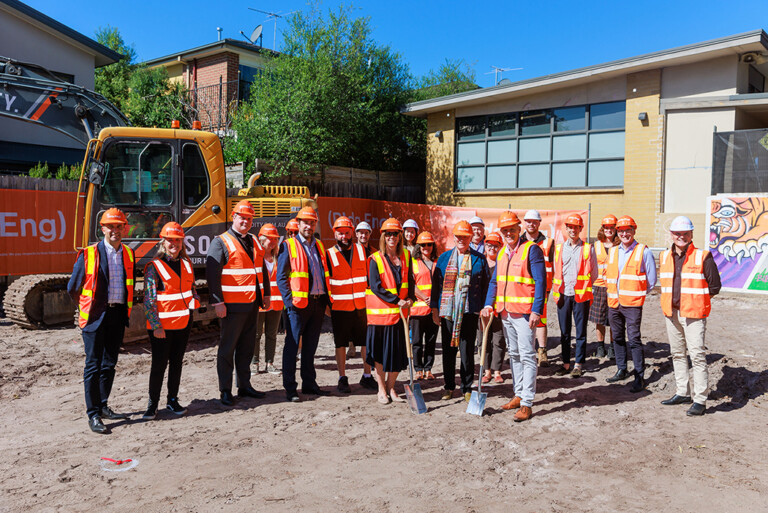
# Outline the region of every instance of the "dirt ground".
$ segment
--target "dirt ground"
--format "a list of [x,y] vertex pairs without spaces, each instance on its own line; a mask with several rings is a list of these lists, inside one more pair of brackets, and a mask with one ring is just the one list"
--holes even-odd
[[[120,357],[110,406],[133,415],[129,421],[107,422],[112,434],[101,436],[88,431],[82,385],[83,351],[77,329],[27,332],[0,320],[0,511],[249,511],[500,511],[703,511],[767,511],[768,467],[768,366],[767,301],[754,298],[715,298],[708,328],[711,394],[705,417],[687,418],[684,406],[663,406],[658,403],[675,392],[665,327],[656,295],[646,302],[642,331],[646,348],[648,391],[630,395],[627,384],[606,384],[605,379],[616,371],[611,362],[595,358],[592,332],[584,378],[554,377],[555,365],[540,371],[533,419],[517,425],[500,407],[514,395],[507,364],[504,384],[489,387],[485,416],[468,415],[463,400],[440,401],[442,381],[439,349],[436,381],[422,382],[430,412],[416,416],[403,404],[379,405],[374,394],[357,385],[362,370],[359,358],[350,361],[351,397],[335,392],[337,376],[331,334],[323,334],[316,359],[321,386],[334,389],[333,395],[295,404],[285,403],[280,377],[264,373],[253,376],[254,387],[268,392],[265,400],[242,399],[231,409],[219,405],[215,366],[215,338],[192,341],[186,356],[179,399],[190,408],[183,418],[162,411],[154,422],[139,420],[146,403],[150,357],[148,344],[128,346]],[[550,356],[559,358],[559,332],[555,312],[549,309]],[[102,461],[101,457],[135,460],[119,467]]]

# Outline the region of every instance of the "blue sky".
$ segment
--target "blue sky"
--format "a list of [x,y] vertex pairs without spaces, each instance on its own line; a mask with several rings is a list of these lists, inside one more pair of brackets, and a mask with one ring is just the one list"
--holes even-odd
[[[364,0],[353,4],[356,16],[370,16],[374,39],[400,53],[414,75],[420,76],[437,67],[446,59],[462,59],[475,69],[477,83],[484,88],[495,84],[491,66],[524,69],[504,72],[502,76],[515,81],[764,28],[768,19],[764,15],[765,1],[697,1],[679,0],[627,2],[532,1],[526,0],[488,1]],[[279,51],[282,31],[288,26],[285,20],[278,20],[276,33],[274,20],[249,8],[285,14],[309,8],[305,0],[228,0],[216,2],[194,0],[184,1],[170,0],[125,2],[72,0],[25,0],[28,5],[90,37],[101,26],[117,26],[127,43],[134,45],[139,60],[151,59],[216,41],[216,27],[223,27],[223,37],[242,38],[239,31],[249,34],[259,23],[264,25],[263,45],[271,49],[275,40]],[[341,4],[325,0],[319,6],[326,11]]]

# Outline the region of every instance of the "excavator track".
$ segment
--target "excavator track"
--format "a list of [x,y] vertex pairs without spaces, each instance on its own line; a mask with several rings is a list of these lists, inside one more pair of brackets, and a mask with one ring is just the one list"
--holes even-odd
[[43,329],[51,327],[72,324],[72,315],[74,307],[66,294],[66,289],[70,274],[52,274],[50,275],[31,275],[20,278],[11,283],[6,291],[3,305],[6,317],[19,326],[29,329]]

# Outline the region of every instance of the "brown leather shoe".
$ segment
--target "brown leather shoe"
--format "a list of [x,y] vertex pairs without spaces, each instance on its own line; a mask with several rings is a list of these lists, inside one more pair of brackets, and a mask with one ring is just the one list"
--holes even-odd
[[521,406],[519,410],[515,414],[513,418],[514,422],[521,422],[530,419],[532,415],[532,411],[531,407],[525,406]]
[[539,347],[537,357],[538,355],[538,366],[543,367],[545,367],[549,365],[546,349],[547,348]]
[[502,408],[504,410],[510,410],[519,408],[521,404],[521,398],[516,396],[511,400],[511,401],[503,405]]

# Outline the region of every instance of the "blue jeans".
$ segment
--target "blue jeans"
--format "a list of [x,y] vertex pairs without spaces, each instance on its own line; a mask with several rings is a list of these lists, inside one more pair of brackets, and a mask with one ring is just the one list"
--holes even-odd
[[570,364],[572,320],[575,325],[576,331],[575,364],[583,364],[586,358],[587,328],[590,306],[590,301],[586,301],[581,303],[575,301],[575,296],[567,296],[563,295],[558,299],[557,310],[561,333],[562,364]]
[[521,405],[531,407],[534,399],[536,388],[537,366],[534,332],[529,326],[529,316],[515,316],[508,314],[505,310],[502,314],[502,327],[506,341],[512,371],[514,392],[516,396],[521,398]]

